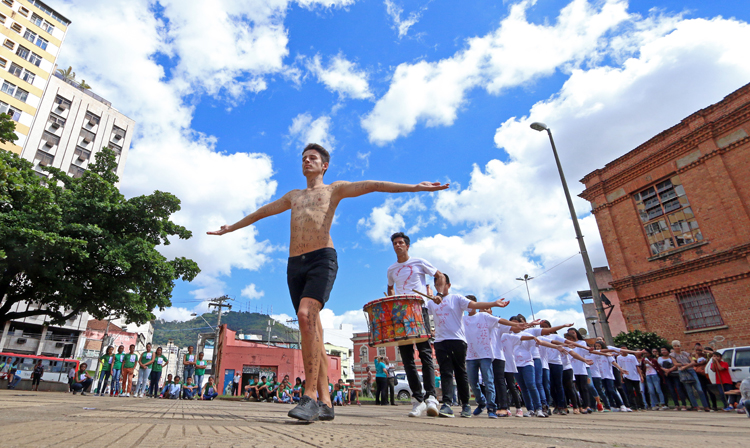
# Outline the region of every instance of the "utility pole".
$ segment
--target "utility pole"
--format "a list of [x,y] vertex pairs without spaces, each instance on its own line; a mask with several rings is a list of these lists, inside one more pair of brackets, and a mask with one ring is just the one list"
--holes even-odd
[[222,312],[222,308],[226,308],[231,311],[232,305],[225,303],[227,301],[234,300],[225,295],[211,300],[208,306],[217,308],[218,312],[217,325],[215,331],[214,349],[212,359],[212,366],[215,380],[218,388],[219,373],[218,356],[218,350]]

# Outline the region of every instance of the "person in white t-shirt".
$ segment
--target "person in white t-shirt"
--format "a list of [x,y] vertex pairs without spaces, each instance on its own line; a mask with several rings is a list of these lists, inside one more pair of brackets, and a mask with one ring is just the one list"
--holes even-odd
[[[497,418],[496,407],[496,392],[494,383],[495,375],[493,369],[493,332],[496,327],[503,327],[500,331],[506,332],[517,326],[514,323],[502,318],[495,317],[487,312],[479,312],[470,308],[468,316],[463,316],[467,345],[467,355],[466,359],[468,380],[478,405],[472,414],[476,416],[480,414],[486,406],[489,418]],[[486,398],[480,387],[479,373],[485,381]],[[471,294],[465,297],[473,302],[477,301],[476,297]],[[521,329],[526,327],[517,327]]]
[[[419,417],[426,411],[427,415],[434,417],[438,415],[438,402],[436,396],[432,345],[429,340],[416,344],[403,345],[398,347],[406,375],[412,394],[412,410],[409,414],[410,417]],[[412,290],[416,290],[431,297],[432,291],[424,279],[428,276],[434,277],[436,289],[442,287],[443,277],[439,270],[424,259],[409,257],[410,238],[402,232],[396,232],[391,237],[392,244],[397,257],[397,262],[391,265],[387,271],[387,295],[394,295],[414,294]],[[421,384],[414,357],[415,345],[418,352],[422,367],[422,382]]]
[[[621,368],[623,377],[623,381],[629,401],[634,402],[635,406],[631,409],[645,411],[647,410],[643,401],[640,386],[642,379],[642,373],[640,367],[640,361],[632,354],[624,354],[622,351],[617,357],[617,362]],[[628,348],[626,346],[622,346],[620,350]]]
[[462,315],[468,309],[482,309],[507,306],[507,301],[499,300],[492,302],[473,302],[460,294],[449,294],[450,282],[448,275],[444,274],[444,282],[436,283],[436,289],[442,285],[442,289],[433,300],[427,302],[427,309],[434,316],[435,332],[435,340],[434,347],[440,370],[443,402],[439,415],[443,417],[454,417],[453,412],[450,406],[453,397],[454,377],[458,388],[458,397],[462,406],[461,417],[471,417],[472,413],[469,404],[470,395],[466,367],[466,360],[467,346]]

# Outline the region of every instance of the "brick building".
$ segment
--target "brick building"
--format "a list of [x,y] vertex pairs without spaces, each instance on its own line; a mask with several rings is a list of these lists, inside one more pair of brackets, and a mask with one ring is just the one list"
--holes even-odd
[[585,191],[580,195],[591,203],[612,273],[612,287],[616,290],[628,328],[656,332],[669,340],[680,339],[690,349],[695,342],[710,343],[716,347],[750,345],[750,160],[750,83],[717,103],[693,114],[621,157],[584,177]]
[[[280,347],[236,338],[236,332],[228,329],[227,324],[220,326],[219,343],[217,347],[217,363],[219,367],[217,384],[221,386],[222,391],[226,390],[227,385],[230,385],[235,375],[241,375],[241,384],[247,384],[251,377],[257,380],[260,376],[276,376],[281,380],[285,375],[289,375],[292,382],[298,377],[305,378],[301,349],[296,348]],[[337,382],[341,375],[341,357],[329,355],[329,382]]]
[[[372,347],[368,346],[369,336],[369,332],[354,333],[352,339],[353,344],[354,360],[353,368],[355,385],[359,385],[363,379],[367,376],[366,369],[368,365],[375,376],[375,370],[374,359],[378,356],[386,356],[393,365],[396,371],[404,370],[404,368],[398,347],[394,346],[388,347]],[[418,371],[421,372],[421,362],[418,353],[415,348],[414,358]],[[433,347],[433,364],[437,372],[438,366]]]

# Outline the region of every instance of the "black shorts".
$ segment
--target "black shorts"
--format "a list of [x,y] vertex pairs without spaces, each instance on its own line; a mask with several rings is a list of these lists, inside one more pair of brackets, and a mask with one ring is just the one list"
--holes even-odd
[[287,269],[287,281],[296,315],[302,298],[307,297],[317,300],[324,306],[328,300],[336,277],[338,267],[336,250],[332,248],[322,248],[299,256],[289,257]]

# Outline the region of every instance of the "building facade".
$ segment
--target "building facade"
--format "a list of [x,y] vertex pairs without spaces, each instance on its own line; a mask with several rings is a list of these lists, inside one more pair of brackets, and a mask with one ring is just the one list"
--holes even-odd
[[74,81],[64,79],[56,73],[51,77],[37,110],[37,117],[30,129],[23,146],[22,157],[34,163],[35,170],[42,176],[48,176],[41,170],[44,165],[61,169],[72,177],[80,177],[90,163],[94,162],[96,153],[104,147],[114,150],[117,155],[117,175],[121,177],[132,138],[135,122],[112,107],[111,103],[87,89],[83,89]]
[[[85,334],[89,317],[88,313],[81,313],[68,320],[62,325],[50,325],[48,316],[41,315],[31,316],[4,323],[2,335],[0,339],[0,351],[14,353],[40,355],[64,358],[76,358],[81,356],[86,339]],[[29,307],[24,301],[13,305],[11,312],[24,311]]]
[[611,285],[616,290],[628,329],[656,332],[669,340],[680,339],[686,348],[697,342],[718,347],[750,345],[750,175],[750,84],[730,94],[720,102],[697,112],[616,160],[589,174],[581,181],[587,186],[581,197],[591,202],[612,273]]
[[39,108],[45,90],[55,71],[57,59],[69,25],[70,21],[43,3],[37,0],[0,0],[0,28],[2,43],[0,47],[0,76],[2,84],[0,88],[0,112],[9,114],[16,123],[16,133],[19,138],[15,143],[0,144],[0,148],[19,154],[25,145]]
[[[246,386],[251,378],[256,380],[262,376],[282,378],[288,374],[293,383],[296,377],[305,378],[303,361],[301,349],[274,346],[236,338],[236,333],[223,324],[220,328],[219,341],[216,347],[216,362],[218,366],[217,384],[223,392],[232,382],[235,375],[241,375],[241,384]],[[329,382],[334,383],[340,379],[341,365],[341,358],[329,355]]]
[[[371,347],[369,344],[369,332],[363,332],[361,333],[355,333],[352,338],[354,348],[353,367],[355,385],[359,386],[363,380],[367,377],[367,367],[370,367],[374,378],[375,372],[375,366],[374,361],[377,356],[384,356],[388,358],[390,364],[393,364],[395,370],[400,371],[405,370],[398,347],[394,346],[386,347]],[[417,369],[421,374],[421,362],[418,351],[414,347],[414,358]],[[439,376],[438,365],[433,346],[433,364],[437,376]]]
[[[602,300],[605,313],[608,317],[608,321],[612,335],[615,336],[622,332],[627,332],[627,326],[621,308],[617,292],[610,284],[612,280],[612,275],[608,267],[602,267],[592,268],[599,292],[603,296]],[[588,335],[595,338],[602,335],[601,325],[592,294],[590,289],[585,291],[578,291],[578,295],[582,302],[582,309],[586,322]]]

